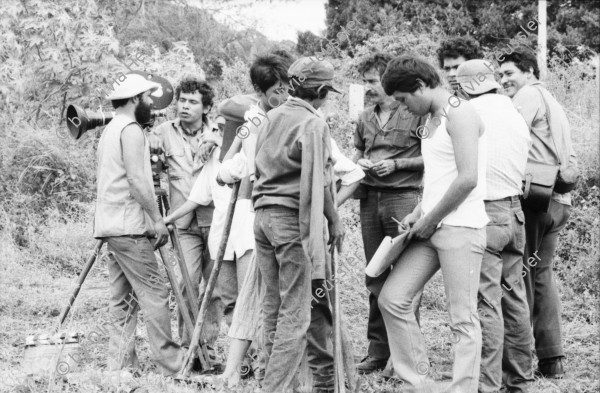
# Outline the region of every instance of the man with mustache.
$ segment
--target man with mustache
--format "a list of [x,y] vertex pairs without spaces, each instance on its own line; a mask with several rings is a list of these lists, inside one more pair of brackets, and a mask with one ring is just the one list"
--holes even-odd
[[[391,58],[389,54],[377,53],[365,59],[358,67],[366,86],[365,101],[370,106],[360,115],[354,136],[354,144],[357,150],[354,160],[365,172],[365,177],[355,195],[360,201],[360,221],[367,265],[385,236],[398,237],[398,226],[394,219],[401,220],[417,206],[423,174],[423,160],[421,154],[421,141],[416,131],[420,125],[424,123],[424,119],[410,113],[391,97],[386,95],[381,85],[381,76]],[[384,368],[390,355],[385,325],[377,304],[377,297],[389,273],[389,270],[376,278],[366,277],[366,285],[371,293],[369,297],[370,306],[367,336],[369,340],[368,354],[357,367],[360,373],[370,373]],[[420,294],[415,299],[416,311],[420,302]]]
[[[213,104],[214,93],[212,87],[202,79],[192,76],[186,76],[175,89],[178,118],[163,123],[154,130],[149,137],[151,149],[164,152],[168,166],[169,192],[171,209],[175,210],[186,202],[195,181],[213,150],[220,142],[208,120],[207,115]],[[177,229],[188,272],[194,286],[194,297],[199,298],[199,286],[202,276],[208,281],[212,268],[212,263],[207,253],[209,232],[213,217],[214,203],[207,206],[201,205],[174,222]],[[218,289],[210,301],[203,336],[211,346],[218,337],[220,312],[217,307],[219,296]],[[185,329],[181,312],[178,316],[179,333],[183,346],[188,346],[191,338]],[[187,295],[181,276],[178,281],[186,299]]]
[[[149,121],[152,104],[151,93],[161,86],[135,74],[129,74],[115,83],[114,89],[108,97],[115,109],[115,116],[105,128],[98,146],[97,197],[93,236],[107,243],[110,287],[109,314],[111,318],[108,368],[115,371],[124,368],[139,369],[134,337],[140,305],[144,313],[151,353],[164,376],[174,374],[181,368],[184,353],[178,344],[172,340],[167,288],[154,278],[160,275],[154,250],[168,242],[168,233],[155,200],[152,177],[149,144],[140,125]],[[138,299],[135,295],[144,293]]]
[[536,354],[539,360],[537,374],[547,378],[559,379],[565,375],[562,360],[564,356],[560,327],[560,299],[553,272],[552,265],[559,233],[565,226],[569,218],[571,209],[571,193],[568,191],[574,187],[578,174],[577,163],[571,140],[569,123],[563,108],[539,80],[539,71],[536,55],[532,50],[525,48],[517,48],[509,54],[499,57],[501,84],[517,109],[523,116],[529,128],[533,144],[529,152],[529,159],[552,165],[560,165],[560,171],[547,212],[540,211],[523,200],[526,240],[524,264],[524,277],[535,342]]

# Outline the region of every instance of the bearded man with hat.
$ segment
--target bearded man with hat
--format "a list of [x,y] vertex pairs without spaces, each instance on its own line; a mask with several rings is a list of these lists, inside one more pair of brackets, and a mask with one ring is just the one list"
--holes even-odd
[[113,370],[126,368],[139,369],[134,337],[139,307],[143,312],[148,334],[150,348],[153,358],[163,375],[170,375],[178,372],[182,365],[184,352],[172,339],[167,289],[161,281],[156,279],[160,275],[154,250],[168,242],[168,232],[156,203],[152,177],[149,144],[140,125],[150,120],[153,101],[149,96],[161,86],[136,74],[128,74],[114,83],[114,89],[108,97],[115,109],[115,116],[105,128],[98,145],[97,198],[94,222],[94,237],[107,243],[110,287],[109,314],[111,322],[109,328],[110,333],[108,369]]
[[[256,144],[255,177],[252,199],[256,213],[254,225],[257,261],[265,287],[262,300],[263,310],[263,335],[267,358],[263,392],[287,392],[293,388],[293,382],[307,344],[307,333],[311,320],[311,279],[325,279],[326,253],[325,217],[329,228],[329,245],[341,248],[343,229],[334,204],[334,190],[332,182],[330,132],[326,122],[316,110],[326,102],[329,91],[339,92],[332,86],[333,66],[328,62],[305,56],[295,61],[288,70],[291,89],[290,96],[283,104],[269,112],[268,121],[259,131]],[[331,392],[333,387],[332,375],[321,375],[323,381],[313,381],[313,392]],[[309,360],[328,348],[315,348],[316,341],[309,348]]]
[[508,392],[528,392],[527,384],[533,380],[532,368],[531,333],[522,264],[525,242],[525,219],[520,200],[528,153],[532,142],[527,125],[508,96],[497,94],[502,88],[495,78],[495,69],[489,61],[474,59],[463,63],[457,68],[456,78],[461,96],[467,98],[483,121],[488,140],[485,209],[490,220],[486,228],[486,247],[481,266],[478,300],[478,310],[482,332],[482,349],[479,385],[479,392],[495,392],[501,390],[504,373]]

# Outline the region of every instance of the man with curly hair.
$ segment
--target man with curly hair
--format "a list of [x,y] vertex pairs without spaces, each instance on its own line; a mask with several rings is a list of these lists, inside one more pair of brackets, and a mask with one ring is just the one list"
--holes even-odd
[[[360,116],[354,136],[354,144],[357,150],[354,160],[365,172],[365,177],[355,195],[360,201],[360,219],[366,262],[370,261],[385,236],[398,237],[398,226],[394,220],[401,220],[417,206],[423,174],[423,160],[421,154],[421,141],[417,132],[420,126],[425,123],[425,119],[411,114],[392,97],[386,95],[381,84],[381,76],[391,58],[390,54],[376,53],[364,59],[359,65],[358,69],[366,86],[365,93],[365,100],[367,107]],[[370,292],[369,299],[369,314],[367,334],[369,342],[367,355],[357,366],[359,372],[367,374],[384,368],[390,355],[387,332],[382,316],[377,304],[377,297],[389,273],[389,269],[377,278],[365,276],[365,283]],[[415,310],[420,302],[420,293],[415,298]]]
[[456,80],[457,68],[463,63],[469,60],[476,59],[483,59],[483,54],[479,42],[469,36],[457,37],[443,41],[437,51],[437,55],[440,68],[444,71],[445,75],[453,90],[456,91],[460,88]]
[[[195,181],[216,145],[221,143],[208,120],[207,115],[213,104],[214,93],[211,86],[200,78],[189,76],[184,78],[176,88],[177,112],[178,117],[174,120],[165,122],[152,131],[149,140],[151,149],[162,150],[165,155],[168,169],[170,205],[173,211],[185,203]],[[174,222],[178,231],[183,254],[190,277],[195,286],[193,296],[198,298],[201,273],[207,281],[213,266],[207,252],[209,231],[213,217],[214,203],[207,206],[200,206]],[[214,294],[209,306],[211,310],[206,314],[208,319],[203,334],[209,345],[215,341],[219,330],[219,313],[217,307],[218,294]],[[182,314],[178,313],[179,333],[183,345],[190,345],[190,338],[184,327]],[[178,283],[185,294],[185,287],[180,277]]]

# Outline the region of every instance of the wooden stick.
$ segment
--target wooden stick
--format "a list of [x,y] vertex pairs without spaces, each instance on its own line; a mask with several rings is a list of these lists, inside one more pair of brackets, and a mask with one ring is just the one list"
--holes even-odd
[[175,297],[183,318],[185,327],[189,334],[192,334],[193,330],[193,323],[191,317],[190,311],[187,306],[180,288],[179,288],[176,277],[175,272],[172,265],[167,261],[164,246],[159,248],[159,252]]
[[59,317],[59,323],[57,331],[61,328],[83,284],[92,267],[99,257],[100,250],[103,244],[103,240],[97,240],[93,252],[93,254],[89,257],[80,274],[77,281],[77,284],[70,298],[69,299],[68,303],[62,311]]
[[226,221],[215,263],[212,270],[201,305],[200,310],[193,333],[191,343],[183,363],[182,368],[179,374],[182,378],[187,378],[191,370],[193,355],[198,350],[198,343],[206,314],[209,302],[212,295],[223,260],[230,232],[240,184],[238,180],[233,186],[230,200],[226,216]]
[[[343,348],[341,325],[341,314],[338,285],[334,284],[332,291],[333,324],[334,336],[334,393],[345,393],[344,363]],[[335,256],[335,248],[332,247],[331,254],[332,276],[337,277],[337,266]]]
[[[191,321],[197,321],[199,309],[198,298],[194,295],[193,286],[185,261],[181,245],[178,236],[176,227],[169,226],[170,235],[173,246],[176,252],[177,258],[182,276],[183,282],[186,290],[187,296],[191,309]],[[201,344],[199,348],[198,355],[202,370],[208,370],[212,368],[211,363],[207,349],[205,345]],[[193,330],[194,329],[188,331],[191,337]]]
[[[353,348],[348,331],[346,327],[342,309],[339,300],[335,301],[336,298],[340,299],[339,281],[333,283],[330,293],[331,303],[333,307],[334,319],[334,335],[336,334],[336,324],[340,326],[337,332],[338,336],[334,336],[334,341],[338,339],[340,343],[340,352],[334,352],[334,364],[335,370],[334,377],[336,392],[345,392],[345,385],[340,390],[336,385],[344,385],[344,371],[348,382],[348,386],[351,393],[359,393],[361,385],[361,380],[356,371]],[[331,269],[336,273],[339,269],[339,264],[334,254],[335,250],[331,253],[331,267],[328,266],[328,274],[331,278]],[[341,373],[341,378],[338,374],[338,369]],[[336,347],[334,342],[334,351]],[[338,277],[336,274],[334,277]]]
[[191,308],[192,317],[195,322],[197,318],[199,307],[198,298],[194,295],[193,284],[189,275],[189,274],[179,239],[178,237],[177,228],[170,225],[168,229],[169,229],[172,244],[174,249],[176,253],[176,259],[177,259],[182,276],[182,278]]

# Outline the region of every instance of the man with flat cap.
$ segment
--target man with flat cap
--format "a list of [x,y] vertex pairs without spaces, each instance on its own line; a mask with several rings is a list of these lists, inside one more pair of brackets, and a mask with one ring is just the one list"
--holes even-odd
[[135,74],[127,74],[122,81],[115,82],[114,89],[108,97],[115,109],[115,116],[106,127],[100,139],[98,147],[97,198],[94,222],[94,237],[107,242],[110,289],[109,312],[111,322],[110,331],[108,368],[115,371],[124,368],[139,369],[134,336],[136,329],[138,311],[141,305],[148,334],[150,348],[153,358],[163,375],[170,375],[178,372],[182,364],[184,352],[172,339],[167,289],[161,281],[154,250],[168,242],[168,232],[156,203],[151,170],[149,145],[140,125],[149,121],[153,102],[150,95],[161,86]]
[[[326,248],[324,232],[327,221],[330,247],[342,247],[343,229],[334,204],[334,191],[331,173],[331,149],[328,125],[316,110],[326,102],[329,91],[339,92],[332,86],[333,67],[330,63],[306,56],[294,62],[289,69],[291,95],[283,104],[269,112],[267,124],[259,131],[256,145],[255,180],[252,197],[256,215],[254,225],[256,244],[256,257],[265,287],[263,295],[263,332],[267,361],[263,392],[278,393],[290,391],[307,343],[307,331],[311,322],[311,279],[325,279]],[[330,375],[321,387],[314,384],[313,392],[332,392],[333,381]],[[325,352],[328,348],[315,348],[312,344],[309,348],[309,358],[316,356],[318,351]]]

